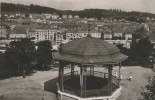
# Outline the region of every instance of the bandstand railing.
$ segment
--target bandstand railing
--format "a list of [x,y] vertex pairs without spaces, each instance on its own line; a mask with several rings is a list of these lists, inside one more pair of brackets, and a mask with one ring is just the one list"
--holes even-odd
[[92,75],[92,73],[89,72],[91,71],[87,71],[86,75],[87,73],[87,76],[92,76],[90,75],[102,78],[108,78],[108,73],[101,72],[97,71],[94,71]]
[[101,96],[107,96],[108,94],[108,83],[107,85],[103,87],[100,89],[86,90],[84,90],[82,95],[84,96],[82,97],[88,97]]
[[[64,74],[64,76],[67,76],[71,75],[71,72]],[[78,71],[74,71],[74,75],[78,75]]]
[[114,76],[112,74],[112,85],[113,83],[112,88],[112,93],[116,91],[117,88],[119,88],[119,79],[118,79]]
[[119,86],[119,79],[118,79],[114,76],[112,74],[112,83],[118,86]]
[[[71,79],[71,72],[64,74],[64,80],[63,78],[64,81],[70,79]],[[78,71],[74,71],[74,75],[78,75]]]
[[77,95],[75,96],[80,96],[81,91],[77,89],[65,86],[62,88],[64,88],[64,92],[66,92],[70,94]]
[[[96,71],[94,71],[93,76],[100,77],[100,78],[104,78],[108,79],[108,75],[109,77],[108,73]],[[118,80],[115,76],[111,75],[112,77],[112,83],[119,86],[119,78]],[[87,73],[87,76],[89,76],[91,75],[90,71],[87,71],[86,75]]]
[[[107,96],[108,94],[108,84],[106,85],[100,89],[87,90],[83,90],[82,95],[84,96],[82,97],[86,97],[101,96]],[[80,89],[78,89],[71,87],[63,85],[63,91],[73,95],[80,96],[81,94],[81,93]],[[87,76],[91,76],[92,75],[93,76],[99,77],[101,78],[108,79],[108,73],[103,72],[95,71],[94,70],[93,75],[92,74],[92,73],[89,72],[91,71],[87,71],[86,74]],[[111,76],[112,80],[111,80],[112,82],[112,91],[114,92],[119,86],[119,81],[115,76],[111,75],[112,77]],[[64,81],[70,79],[71,79],[71,72],[64,74],[64,79],[63,79]],[[74,71],[74,75],[76,76],[79,75],[78,71]]]
[[[66,92],[70,94],[80,96],[80,90],[70,87],[64,85],[63,88],[65,93]],[[70,79],[71,79],[71,72],[64,74],[64,81]],[[78,71],[74,71],[74,75],[77,76],[78,75]]]

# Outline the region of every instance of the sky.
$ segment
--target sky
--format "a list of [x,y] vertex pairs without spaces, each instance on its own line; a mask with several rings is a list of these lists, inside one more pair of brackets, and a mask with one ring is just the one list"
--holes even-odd
[[155,15],[155,0],[0,0],[1,2],[16,3],[16,4],[18,3],[27,5],[34,4],[40,5],[62,10],[81,10],[91,8],[108,9],[120,9],[124,11],[134,11],[147,12],[154,13]]

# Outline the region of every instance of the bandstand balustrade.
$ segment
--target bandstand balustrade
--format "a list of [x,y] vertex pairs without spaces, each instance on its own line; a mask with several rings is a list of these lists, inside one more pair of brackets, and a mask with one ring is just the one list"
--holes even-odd
[[[108,84],[99,89],[95,89],[87,90],[87,89],[83,91],[82,90],[82,95],[85,97],[101,96],[105,96],[108,95]],[[81,95],[81,93],[80,89],[77,89],[70,86],[66,86],[64,83],[66,80],[70,80],[71,78],[71,72],[64,74],[63,79],[63,89],[62,89],[63,91],[72,95],[79,96]],[[114,92],[118,87],[119,89],[119,81],[115,76],[111,75],[112,77],[112,84],[111,82],[112,86],[112,91]],[[105,79],[108,79],[108,73],[96,71],[94,71],[94,75],[93,76]],[[78,71],[74,71],[74,76],[76,77],[80,76],[80,72],[79,74]],[[93,75],[90,75],[90,71],[87,71],[86,74],[86,76],[91,76]],[[59,88],[59,85],[58,86]]]

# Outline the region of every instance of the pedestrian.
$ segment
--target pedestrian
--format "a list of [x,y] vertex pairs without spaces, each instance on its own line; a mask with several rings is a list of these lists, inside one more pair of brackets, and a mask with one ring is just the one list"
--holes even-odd
[[132,78],[132,73],[130,72],[129,79],[131,82]]

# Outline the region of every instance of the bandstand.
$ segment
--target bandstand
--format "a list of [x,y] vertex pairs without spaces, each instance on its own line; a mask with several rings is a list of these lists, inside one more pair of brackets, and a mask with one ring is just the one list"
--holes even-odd
[[[112,70],[115,64],[119,65],[120,68],[121,66],[121,62],[127,58],[127,56],[120,53],[120,51],[116,46],[105,41],[100,39],[94,38],[89,36],[71,41],[61,46],[59,52],[55,52],[53,55],[55,60],[59,61],[60,64],[59,69],[58,82],[57,86],[58,98],[60,100],[114,100],[120,96],[121,94],[121,87],[119,83],[120,82],[118,78],[114,77],[112,74]],[[108,69],[107,73],[105,72],[99,71],[95,71],[95,68],[99,66],[104,68],[102,69],[106,68]],[[68,73],[64,74],[64,67],[66,66],[70,66],[71,71]],[[75,66],[78,66],[80,70],[79,71],[74,71]]]

